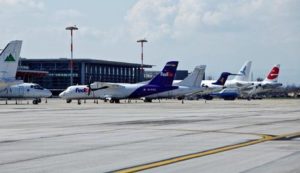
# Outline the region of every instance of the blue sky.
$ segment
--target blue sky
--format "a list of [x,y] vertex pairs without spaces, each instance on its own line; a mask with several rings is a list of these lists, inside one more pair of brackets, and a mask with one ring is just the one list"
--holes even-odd
[[165,0],[105,0],[72,1],[62,0],[0,0],[0,18],[1,22],[0,33],[0,47],[4,47],[10,40],[19,39],[24,41],[21,56],[29,58],[57,58],[70,56],[69,46],[70,36],[64,27],[75,24],[80,28],[74,35],[74,58],[95,58],[107,60],[140,63],[140,48],[136,40],[142,38],[147,38],[149,42],[145,45],[144,63],[156,65],[153,70],[161,69],[167,60],[179,60],[179,69],[185,69],[192,71],[195,65],[207,64],[207,74],[217,78],[221,71],[227,71],[236,72],[246,60],[253,60],[252,71],[255,77],[264,77],[274,64],[281,64],[281,70],[279,81],[288,84],[300,84],[300,0]]

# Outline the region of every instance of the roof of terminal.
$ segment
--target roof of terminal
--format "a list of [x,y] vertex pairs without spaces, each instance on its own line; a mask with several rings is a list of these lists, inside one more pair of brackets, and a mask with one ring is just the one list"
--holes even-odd
[[[103,60],[95,59],[85,58],[81,58],[79,59],[73,59],[73,61],[74,63],[79,62],[100,64],[115,65],[124,66],[128,66],[139,67],[142,65],[137,63],[120,62],[114,61]],[[59,62],[70,61],[70,59],[66,58],[58,58],[34,59],[21,58],[21,61],[26,62],[26,61],[35,62]],[[152,68],[153,65],[143,64],[143,67],[146,68]]]

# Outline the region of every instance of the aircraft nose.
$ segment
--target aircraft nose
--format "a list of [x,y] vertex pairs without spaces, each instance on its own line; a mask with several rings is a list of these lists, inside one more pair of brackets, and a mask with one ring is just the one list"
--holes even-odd
[[46,97],[51,97],[52,96],[52,92],[48,90],[47,95],[46,93]]
[[64,90],[63,93],[62,91],[59,95],[59,97],[63,98],[65,94]]

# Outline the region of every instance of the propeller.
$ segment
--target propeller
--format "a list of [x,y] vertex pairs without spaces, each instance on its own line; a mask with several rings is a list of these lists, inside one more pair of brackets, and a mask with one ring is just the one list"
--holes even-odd
[[91,76],[89,76],[89,79],[87,87],[88,87],[88,95],[89,97],[92,89],[91,88]]
[[88,90],[88,95],[90,95],[92,90],[93,91],[94,91],[108,88],[108,86],[105,86],[97,88],[91,88],[92,81],[91,83],[92,79],[91,81],[91,75],[89,78],[88,86],[87,84]]

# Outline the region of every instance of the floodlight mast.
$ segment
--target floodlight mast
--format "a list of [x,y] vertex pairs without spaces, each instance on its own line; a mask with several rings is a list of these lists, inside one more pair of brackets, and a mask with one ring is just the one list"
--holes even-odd
[[71,53],[70,68],[70,84],[72,87],[73,83],[73,32],[74,30],[78,30],[78,26],[77,28],[75,24],[74,26],[70,26],[65,28],[66,30],[70,30],[71,36]]
[[144,43],[148,42],[145,38],[143,39],[137,40],[138,43],[141,43],[141,70],[144,71],[143,66],[143,47]]

